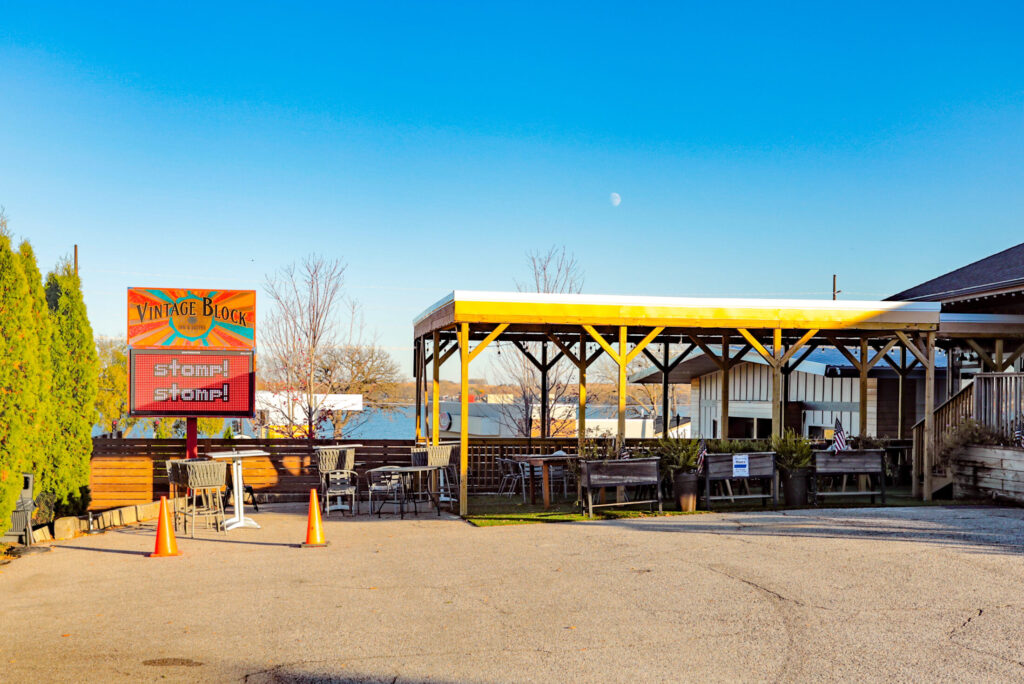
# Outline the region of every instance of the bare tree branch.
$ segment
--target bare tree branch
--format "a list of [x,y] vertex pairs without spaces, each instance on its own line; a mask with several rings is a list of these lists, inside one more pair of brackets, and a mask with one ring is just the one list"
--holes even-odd
[[[541,373],[531,361],[513,345],[501,342],[497,346],[498,354],[493,363],[500,383],[513,389],[513,402],[500,404],[499,419],[505,428],[521,436],[530,436],[534,413],[541,401]],[[521,292],[556,293],[578,293],[582,291],[585,276],[574,255],[563,246],[552,246],[546,252],[535,251],[526,253],[530,277],[524,282],[515,280],[516,289]],[[572,426],[558,417],[552,409],[563,402],[571,386],[575,366],[563,357],[548,370],[548,404],[546,412],[549,420],[547,430],[551,435],[571,434]],[[536,358],[540,358],[541,343],[528,343],[525,348]]]

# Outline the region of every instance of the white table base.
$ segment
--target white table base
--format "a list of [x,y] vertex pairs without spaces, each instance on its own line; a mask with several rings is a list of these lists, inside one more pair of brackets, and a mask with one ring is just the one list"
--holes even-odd
[[234,502],[234,515],[225,521],[225,532],[237,528],[254,528],[259,529],[260,527],[255,521],[244,516],[244,487],[242,479],[242,458],[234,458],[232,461],[232,474]]

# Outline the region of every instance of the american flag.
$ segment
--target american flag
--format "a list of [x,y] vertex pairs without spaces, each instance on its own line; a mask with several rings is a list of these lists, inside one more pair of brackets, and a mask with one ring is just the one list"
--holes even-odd
[[[1018,423],[1014,431],[1014,445],[1024,448],[1024,430],[1021,426],[1021,423]],[[1022,421],[1024,421],[1024,416],[1022,416]]]
[[848,446],[845,432],[842,426],[841,421],[837,418],[835,422],[834,437],[834,447],[835,451],[843,451],[848,449]]
[[707,453],[707,448],[705,440],[701,439],[698,446],[696,468],[698,472],[701,472],[703,469],[705,457]]

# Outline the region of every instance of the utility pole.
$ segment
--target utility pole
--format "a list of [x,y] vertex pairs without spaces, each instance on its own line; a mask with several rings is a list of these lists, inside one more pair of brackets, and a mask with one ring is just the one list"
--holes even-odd
[[78,246],[76,243],[74,246],[74,271],[76,278],[78,275]]
[[832,300],[837,300],[837,295],[843,291],[837,289],[837,274],[833,274],[832,293]]

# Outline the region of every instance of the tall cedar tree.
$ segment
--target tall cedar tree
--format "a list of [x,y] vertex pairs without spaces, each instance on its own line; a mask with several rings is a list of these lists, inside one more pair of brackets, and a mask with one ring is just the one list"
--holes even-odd
[[19,248],[23,272],[29,292],[31,326],[29,330],[29,342],[32,348],[31,358],[34,366],[28,374],[34,379],[31,389],[38,399],[32,417],[29,435],[32,470],[36,475],[36,492],[53,491],[51,484],[54,460],[56,456],[54,439],[55,425],[55,407],[52,396],[53,386],[52,358],[50,349],[53,335],[53,328],[42,279],[33,249],[25,240]]
[[34,391],[36,380],[29,374],[39,365],[32,357],[34,350],[31,338],[31,309],[28,285],[25,278],[20,257],[13,251],[10,238],[0,214],[0,527],[6,528],[22,486],[21,473],[27,472],[31,466],[31,421],[39,400]]
[[82,295],[80,280],[70,263],[64,260],[55,271],[48,274],[46,282],[46,299],[51,312],[54,329],[52,348],[54,392],[56,422],[59,434],[57,460],[51,470],[53,478],[49,485],[59,502],[66,503],[72,498],[79,496],[88,483],[92,445],[91,440],[92,425],[96,419],[96,399],[98,383],[98,362],[93,334]]

